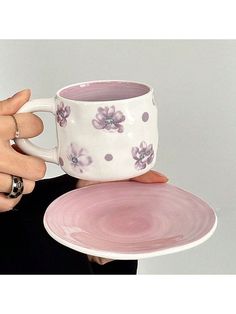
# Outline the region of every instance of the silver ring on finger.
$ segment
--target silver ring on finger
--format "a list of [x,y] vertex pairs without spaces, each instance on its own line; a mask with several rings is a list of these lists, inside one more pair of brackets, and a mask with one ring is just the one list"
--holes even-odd
[[9,194],[7,194],[7,198],[16,198],[20,196],[23,192],[24,188],[23,179],[20,177],[12,175],[12,183],[11,190]]

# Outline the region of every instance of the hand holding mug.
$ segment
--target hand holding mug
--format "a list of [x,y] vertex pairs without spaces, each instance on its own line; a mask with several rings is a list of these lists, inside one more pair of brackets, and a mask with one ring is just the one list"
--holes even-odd
[[40,158],[31,156],[27,156],[15,150],[10,144],[10,140],[14,139],[17,136],[25,138],[35,137],[43,131],[43,125],[40,118],[30,113],[16,114],[16,113],[30,98],[30,90],[23,90],[12,97],[5,100],[0,101],[0,183],[0,212],[7,211],[15,207],[20,200],[23,194],[31,193],[34,188],[35,181],[43,178],[46,170],[45,162]]

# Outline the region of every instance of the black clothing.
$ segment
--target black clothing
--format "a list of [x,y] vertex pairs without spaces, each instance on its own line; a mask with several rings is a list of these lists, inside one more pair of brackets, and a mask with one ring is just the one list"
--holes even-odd
[[48,235],[43,225],[43,217],[46,209],[51,202],[62,194],[74,189],[78,179],[63,174],[62,176],[54,178],[42,180],[37,182],[34,190],[31,194],[24,195],[14,210],[6,212],[0,213],[0,274],[136,274],[137,270],[137,261],[122,261],[118,260],[110,262],[104,265],[99,265],[95,263],[90,263],[86,255],[66,247],[57,242]]

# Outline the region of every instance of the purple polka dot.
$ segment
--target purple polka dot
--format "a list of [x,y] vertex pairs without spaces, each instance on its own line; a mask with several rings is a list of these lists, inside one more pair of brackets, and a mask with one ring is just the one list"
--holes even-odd
[[106,154],[105,156],[105,160],[110,161],[114,158],[113,157],[111,154]]
[[144,112],[142,116],[142,120],[145,122],[149,119],[149,115],[148,112]]
[[62,167],[64,164],[64,162],[62,158],[60,156],[59,159],[59,163]]

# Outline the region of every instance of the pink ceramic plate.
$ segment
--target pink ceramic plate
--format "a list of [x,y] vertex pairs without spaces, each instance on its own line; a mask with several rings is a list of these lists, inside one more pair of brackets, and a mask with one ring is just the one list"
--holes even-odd
[[133,182],[113,182],[98,184],[74,190],[63,195],[50,204],[44,216],[44,225],[49,234],[56,240],[64,245],[81,252],[92,255],[115,259],[139,259],[172,253],[193,247],[207,240],[214,232],[217,220],[214,211],[203,201],[190,193],[169,184],[148,184]]

